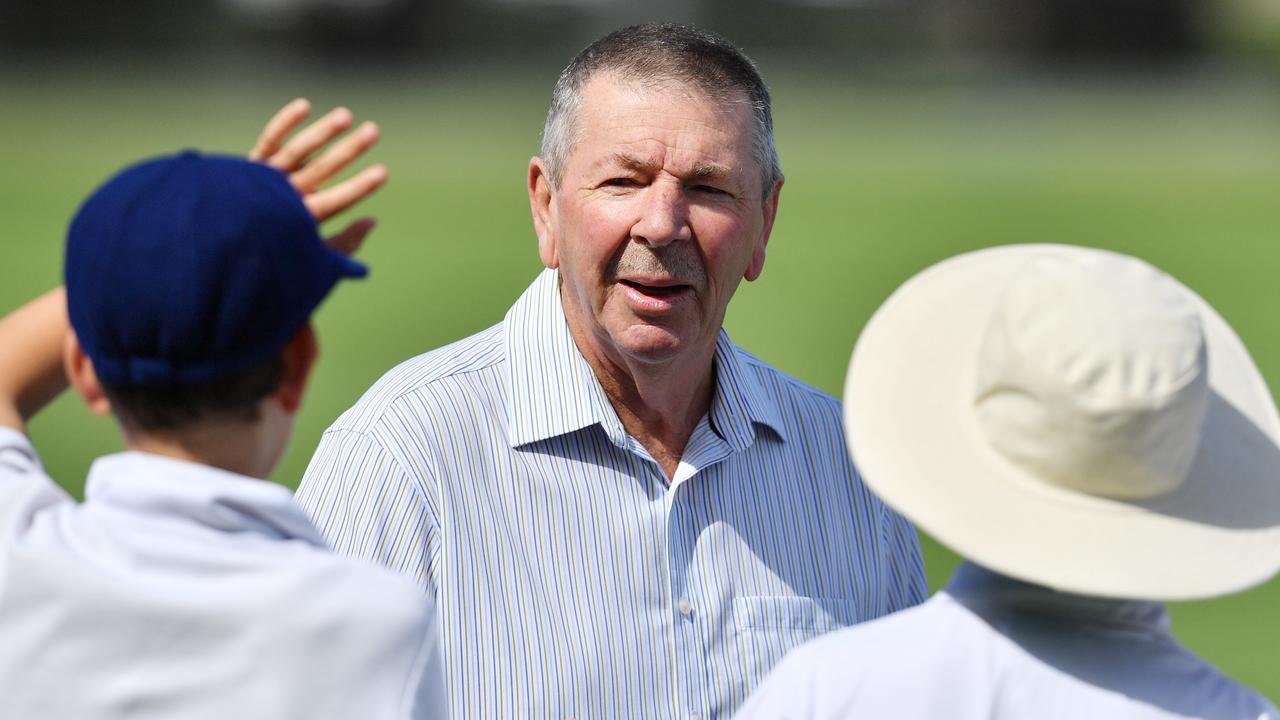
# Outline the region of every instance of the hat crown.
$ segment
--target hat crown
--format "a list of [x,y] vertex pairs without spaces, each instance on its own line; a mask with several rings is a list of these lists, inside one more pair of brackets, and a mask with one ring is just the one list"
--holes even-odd
[[304,323],[339,279],[363,275],[365,267],[326,248],[302,199],[282,171],[246,159],[188,152],[139,162],[114,175],[83,202],[68,230],[64,269],[70,321],[99,378],[115,386],[189,385],[209,382],[277,353]]
[[1140,260],[1104,253],[1068,259],[1048,256],[1033,259],[1007,288],[981,341],[974,401],[979,425],[992,448],[1042,482],[1097,496],[1132,499],[1157,497],[1179,487],[1194,461],[1209,395],[1205,341],[1197,309],[1176,281]]

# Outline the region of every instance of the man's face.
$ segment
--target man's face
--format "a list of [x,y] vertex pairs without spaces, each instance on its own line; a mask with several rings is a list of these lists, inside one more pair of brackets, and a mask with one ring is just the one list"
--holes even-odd
[[777,188],[761,188],[761,169],[753,156],[753,116],[747,102],[719,103],[683,86],[640,88],[602,73],[589,81],[583,91],[576,144],[565,163],[559,189],[552,191],[543,163],[537,157],[530,164],[529,190],[544,264],[560,270],[565,314],[584,353],[603,353],[613,364],[662,363],[681,358],[710,357],[728,304],[740,281],[759,276],[777,205]]

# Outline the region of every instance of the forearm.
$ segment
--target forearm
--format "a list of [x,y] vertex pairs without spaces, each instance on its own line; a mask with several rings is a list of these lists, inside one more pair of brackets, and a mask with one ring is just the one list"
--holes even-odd
[[62,363],[62,350],[69,327],[64,288],[56,288],[0,319],[0,425],[24,430],[25,422],[57,396],[68,385]]

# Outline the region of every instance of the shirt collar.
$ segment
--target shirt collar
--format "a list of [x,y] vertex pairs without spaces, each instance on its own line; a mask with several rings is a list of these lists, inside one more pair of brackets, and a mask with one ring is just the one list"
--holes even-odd
[[749,367],[744,353],[733,344],[727,332],[722,328],[718,337],[715,357],[716,387],[710,412],[711,424],[735,450],[740,451],[750,446],[756,440],[756,425],[762,425],[771,429],[782,441],[786,441],[785,429],[774,397],[763,390],[757,373]]
[[323,548],[325,543],[314,526],[295,502],[289,490],[276,484],[203,465],[141,452],[126,452],[97,459],[91,466],[86,484],[86,501],[135,513],[185,519],[205,527],[229,533],[250,532],[282,540],[298,540]]
[[597,424],[601,425],[612,442],[620,446],[625,443],[625,430],[588,363],[578,350],[571,335],[560,299],[557,270],[543,270],[509,310],[504,320],[504,338],[507,361],[507,385],[506,414],[512,448],[569,433]]
[[946,588],[947,594],[979,615],[986,617],[1013,610],[1043,614],[1066,620],[1076,619],[1096,622],[1156,633],[1170,632],[1170,621],[1166,605],[1161,602],[1105,598],[1062,592],[1004,576],[972,563],[965,563],[958,568]]
[[[626,433],[596,376],[574,342],[565,317],[559,289],[558,271],[544,270],[507,313],[504,322],[504,338],[507,361],[507,387],[506,414],[512,448],[599,424],[615,445],[626,447]],[[736,450],[742,450],[754,443],[757,423],[770,427],[785,442],[785,432],[774,399],[766,393],[727,333],[721,328],[716,347],[716,389],[710,412],[711,425]]]

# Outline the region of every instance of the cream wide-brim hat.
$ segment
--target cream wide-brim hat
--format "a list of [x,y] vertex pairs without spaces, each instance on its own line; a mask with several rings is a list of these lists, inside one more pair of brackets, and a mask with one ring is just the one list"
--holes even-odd
[[1102,250],[1058,245],[1015,245],[976,251],[941,262],[907,281],[876,312],[857,341],[845,385],[845,430],[855,463],[868,486],[893,507],[950,549],[999,573],[1063,591],[1106,597],[1184,601],[1233,593],[1264,582],[1280,568],[1280,423],[1275,404],[1247,349],[1221,316],[1195,293],[1142,261]]

